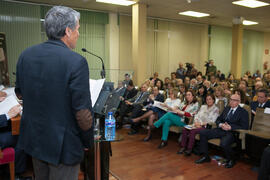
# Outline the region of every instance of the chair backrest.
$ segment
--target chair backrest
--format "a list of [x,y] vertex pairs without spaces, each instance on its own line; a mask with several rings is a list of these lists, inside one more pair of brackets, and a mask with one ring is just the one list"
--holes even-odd
[[197,100],[200,107],[201,107],[202,103],[203,102],[202,97],[197,97]]
[[270,114],[268,114],[264,113],[264,109],[262,108],[257,108],[256,111],[256,116],[255,114],[253,123],[252,127],[252,130],[255,131],[265,132],[269,133],[270,131]]
[[219,113],[220,115],[223,111],[225,107],[225,103],[224,100],[219,100],[217,104],[216,105],[219,109]]
[[250,106],[249,106],[245,104],[243,107],[248,113],[249,119],[248,120],[249,124],[249,128],[247,129],[250,129],[251,125],[251,110]]

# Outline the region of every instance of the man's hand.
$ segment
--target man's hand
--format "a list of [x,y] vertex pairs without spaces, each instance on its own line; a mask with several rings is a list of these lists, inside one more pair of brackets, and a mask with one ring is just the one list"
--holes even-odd
[[17,116],[22,110],[21,107],[21,105],[17,105],[13,107],[8,111],[8,117],[9,115],[10,119]]
[[128,105],[132,105],[132,103],[126,100],[125,103]]
[[231,130],[231,126],[226,122],[220,126],[222,127],[221,128],[226,131],[227,131]]
[[4,92],[0,91],[0,102],[1,102],[6,98],[7,94]]

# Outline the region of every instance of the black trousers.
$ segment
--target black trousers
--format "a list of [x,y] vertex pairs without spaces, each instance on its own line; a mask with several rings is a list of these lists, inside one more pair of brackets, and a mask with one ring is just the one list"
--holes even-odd
[[266,147],[264,151],[261,159],[261,163],[259,173],[258,180],[270,180],[270,146],[269,146],[267,147]]
[[216,138],[220,138],[221,140],[220,145],[223,149],[225,153],[226,157],[226,159],[231,160],[233,159],[233,151],[231,145],[235,140],[233,133],[229,131],[225,131],[220,128],[217,128],[213,129],[207,129],[200,131],[200,152],[205,155],[208,155],[208,140]]

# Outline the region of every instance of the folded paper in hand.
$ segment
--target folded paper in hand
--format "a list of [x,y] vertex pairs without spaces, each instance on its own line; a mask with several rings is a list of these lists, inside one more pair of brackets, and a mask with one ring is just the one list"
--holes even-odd
[[269,114],[270,114],[270,108],[265,108],[264,113]]
[[13,96],[9,96],[5,98],[5,100],[0,103],[0,114],[7,114],[10,109],[15,106],[19,104],[15,97]]
[[169,111],[167,110],[169,109],[161,105],[162,104],[164,103],[158,101],[154,101],[154,102],[153,106],[161,109],[165,111]]

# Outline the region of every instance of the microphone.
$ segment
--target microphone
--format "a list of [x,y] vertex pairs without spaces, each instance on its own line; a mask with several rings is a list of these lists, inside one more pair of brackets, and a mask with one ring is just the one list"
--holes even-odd
[[89,51],[84,48],[80,49],[84,52],[86,52],[100,59],[102,63],[102,69],[100,73],[102,78],[105,78],[106,73],[105,72],[104,62],[102,58],[99,56]]

